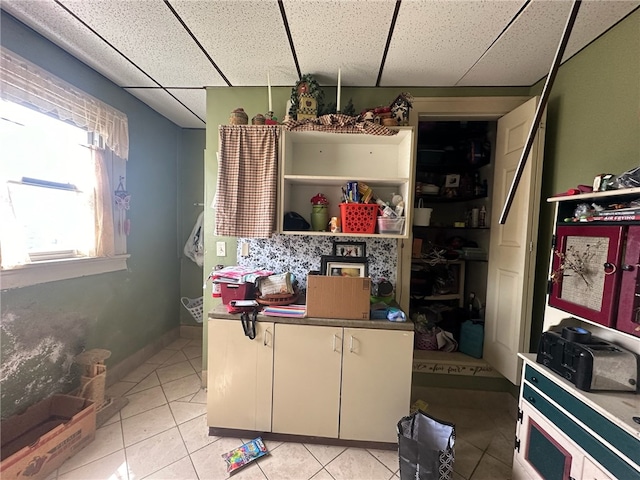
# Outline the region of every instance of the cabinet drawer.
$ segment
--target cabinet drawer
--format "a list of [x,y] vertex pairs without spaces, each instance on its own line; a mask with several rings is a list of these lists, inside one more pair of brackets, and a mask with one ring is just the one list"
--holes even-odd
[[525,380],[542,392],[580,421],[635,463],[640,466],[640,441],[579,400],[538,371],[526,365]]
[[[574,442],[617,478],[628,480],[640,480],[640,472],[636,463],[635,468],[628,464],[583,428],[542,397],[531,385],[524,383],[522,393],[523,399],[543,415]],[[640,442],[634,441],[624,445],[627,451],[631,453],[637,458]],[[577,399],[572,399],[574,404],[578,404]],[[604,437],[603,432],[598,433]],[[593,425],[586,423],[591,427]]]

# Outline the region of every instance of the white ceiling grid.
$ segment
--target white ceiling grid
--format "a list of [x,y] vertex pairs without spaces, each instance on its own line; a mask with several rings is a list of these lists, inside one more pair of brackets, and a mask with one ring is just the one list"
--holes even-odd
[[[206,117],[206,86],[266,86],[268,73],[273,86],[293,86],[301,74],[312,73],[321,85],[336,85],[339,67],[343,86],[451,87],[456,86],[530,86],[546,76],[554,57],[572,3],[568,0],[167,0],[0,0],[0,7],[62,48],[131,93],[176,124],[186,128],[203,128]],[[583,0],[564,58],[566,60],[640,6],[640,0]],[[385,50],[397,5],[398,14],[386,55]],[[292,50],[281,9],[285,12],[291,36]]]
[[498,36],[504,27],[516,14],[525,0],[509,0],[490,2],[480,2],[471,0],[446,2],[422,1],[403,2],[399,12],[396,28],[390,47],[383,77],[382,86],[454,86]]
[[[272,85],[293,85],[298,80],[294,61],[286,34],[278,4],[274,1],[239,0],[235,1],[171,0],[170,3],[233,86],[261,86],[267,84],[268,71]],[[213,83],[203,83],[208,86],[227,86],[224,81],[220,80]]]
[[[193,114],[183,107],[179,109],[175,108],[176,101],[167,91],[160,89],[126,88],[124,89],[133,95],[162,115],[170,119],[175,123],[185,128],[205,128],[206,114],[203,113],[201,108],[195,109],[193,113],[200,113],[202,121]],[[177,89],[170,92],[189,107],[188,103],[183,101],[180,97],[184,97],[184,91],[176,96]],[[204,99],[202,105],[206,105],[205,90],[201,88],[199,91]]]
[[[203,53],[164,3],[157,0],[118,1],[92,0],[60,0],[76,15],[143,70],[149,73],[152,78],[165,87],[200,87],[219,83],[219,75]],[[134,87],[139,85],[127,85]]]
[[302,74],[312,73],[321,85],[337,85],[338,68],[341,68],[341,82],[343,86],[375,86],[396,2],[386,0],[326,1],[322,0],[284,0],[287,15]]
[[[534,84],[548,73],[556,53],[562,32],[565,27],[571,4],[567,2],[540,0],[533,0],[522,13],[518,21],[513,23],[501,37],[467,74],[457,84],[461,86],[473,86],[487,84],[522,85],[526,86]],[[582,3],[569,39],[563,59],[567,60],[612,25],[636,8],[638,2],[591,0]]]
[[150,79],[97,36],[92,33],[59,5],[51,0],[1,0],[0,6],[42,35],[69,53],[105,76],[118,85],[156,86]]

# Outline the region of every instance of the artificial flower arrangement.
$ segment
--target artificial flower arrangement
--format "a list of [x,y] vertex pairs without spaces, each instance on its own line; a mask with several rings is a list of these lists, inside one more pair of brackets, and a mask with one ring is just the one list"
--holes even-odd
[[313,206],[321,205],[325,205],[325,206],[329,204],[328,200],[324,194],[320,193],[319,193],[310,199],[311,203]]

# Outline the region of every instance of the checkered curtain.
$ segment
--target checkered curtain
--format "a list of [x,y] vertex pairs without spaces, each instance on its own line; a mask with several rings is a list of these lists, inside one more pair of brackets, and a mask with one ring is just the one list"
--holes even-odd
[[219,127],[219,150],[217,188],[213,206],[216,211],[214,235],[227,236],[268,238],[275,232],[279,126],[275,125],[256,126],[252,125],[224,125]]

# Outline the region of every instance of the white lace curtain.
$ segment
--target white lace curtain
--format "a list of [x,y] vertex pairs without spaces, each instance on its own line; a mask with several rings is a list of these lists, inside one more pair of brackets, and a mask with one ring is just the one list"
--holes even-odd
[[91,96],[8,50],[1,48],[0,79],[0,93],[3,99],[17,103],[30,105],[45,113],[54,114],[61,120],[70,121],[77,126],[100,135],[106,146],[122,159],[128,159],[129,142],[128,133],[128,120],[125,114]]

